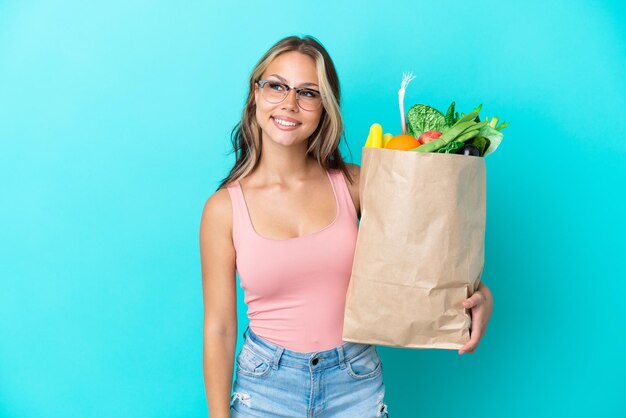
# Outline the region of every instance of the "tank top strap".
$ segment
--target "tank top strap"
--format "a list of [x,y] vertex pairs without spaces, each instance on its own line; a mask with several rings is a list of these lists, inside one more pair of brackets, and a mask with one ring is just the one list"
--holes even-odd
[[340,209],[355,219],[357,219],[357,213],[348,187],[347,180],[343,173],[340,169],[329,169],[328,171],[335,187],[337,194],[337,198],[339,202]]
[[243,234],[249,235],[241,239],[247,239],[254,236],[248,228],[248,224],[249,220],[246,205],[239,181],[236,181],[227,187],[231,199],[233,214],[233,243],[237,248],[240,237]]

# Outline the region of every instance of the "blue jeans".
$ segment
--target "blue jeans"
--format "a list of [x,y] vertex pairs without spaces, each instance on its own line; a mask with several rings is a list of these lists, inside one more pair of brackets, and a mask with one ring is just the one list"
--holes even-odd
[[327,351],[304,353],[289,350],[274,344],[257,335],[248,327],[244,333],[244,343],[237,357],[236,368],[236,375],[230,409],[232,418],[254,417],[259,418],[272,417],[299,418],[297,417],[388,418],[387,407],[384,402],[385,389],[382,376],[382,363],[375,345],[348,342]]

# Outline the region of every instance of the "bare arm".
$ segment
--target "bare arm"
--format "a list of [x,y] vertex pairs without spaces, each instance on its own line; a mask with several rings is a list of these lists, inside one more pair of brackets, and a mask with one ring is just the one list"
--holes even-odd
[[230,414],[230,398],[232,386],[235,350],[237,338],[237,329],[235,261],[235,251],[232,240],[232,208],[227,189],[220,189],[208,199],[204,207],[200,227],[200,245],[204,310],[203,345],[203,369],[209,414],[211,418],[228,418]]

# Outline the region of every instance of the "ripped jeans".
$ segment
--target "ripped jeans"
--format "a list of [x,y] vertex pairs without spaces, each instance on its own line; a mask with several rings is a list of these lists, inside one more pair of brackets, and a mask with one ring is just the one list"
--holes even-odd
[[244,343],[237,357],[234,390],[231,400],[230,414],[231,418],[241,418],[254,417],[258,418],[273,417],[297,418],[301,417],[388,418],[387,407],[384,402],[385,389],[382,376],[382,362],[374,345],[347,342],[335,348],[326,351],[305,353],[292,351],[274,344],[256,334],[248,327],[244,333]]

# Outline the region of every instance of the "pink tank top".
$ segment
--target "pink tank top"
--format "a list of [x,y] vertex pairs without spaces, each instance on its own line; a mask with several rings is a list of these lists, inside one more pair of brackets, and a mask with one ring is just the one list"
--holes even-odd
[[331,169],[327,171],[335,197],[337,214],[334,221],[321,230],[307,235],[285,240],[275,240],[260,236],[253,228],[240,184],[236,182],[227,187],[233,205],[233,240],[236,251],[236,266],[248,311],[249,326],[258,335],[273,343],[294,351],[307,352],[328,350],[342,344],[342,333],[346,293],[351,273],[357,235],[357,213],[349,192],[345,177],[340,169]]

